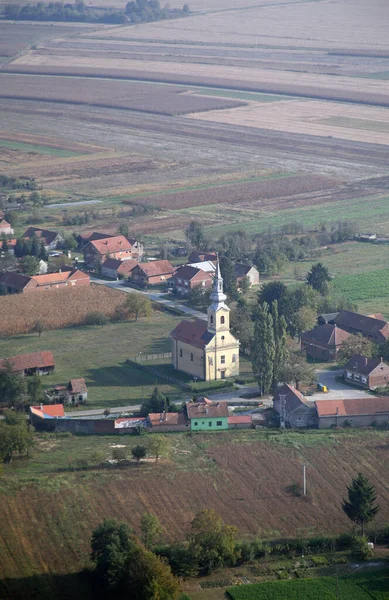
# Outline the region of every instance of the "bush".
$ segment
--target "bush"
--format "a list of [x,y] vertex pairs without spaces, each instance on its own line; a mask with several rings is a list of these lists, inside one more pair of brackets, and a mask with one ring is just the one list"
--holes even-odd
[[352,534],[345,533],[338,536],[335,541],[337,550],[347,550],[351,548],[353,543],[354,538]]
[[123,448],[121,447],[117,448],[114,448],[112,452],[112,455],[113,459],[118,461],[119,462],[126,459],[127,457],[127,453],[128,451],[126,447]]
[[106,316],[102,312],[94,311],[89,313],[88,313],[85,318],[85,325],[98,325],[103,326],[108,323],[106,322],[108,321]]
[[236,543],[235,550],[235,558],[237,564],[242,564],[250,562],[255,559],[255,549],[251,543],[247,542]]
[[355,557],[361,560],[366,560],[371,557],[373,553],[372,549],[368,545],[368,540],[366,536],[355,536],[352,543],[351,550]]
[[312,562],[314,566],[328,566],[329,562],[327,558],[323,556],[313,556],[311,559]]
[[73,463],[73,467],[80,470],[87,469],[89,465],[88,459],[84,458],[77,458],[79,459],[75,459]]

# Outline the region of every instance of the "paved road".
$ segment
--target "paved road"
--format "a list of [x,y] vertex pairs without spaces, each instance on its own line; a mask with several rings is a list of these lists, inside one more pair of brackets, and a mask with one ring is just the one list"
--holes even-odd
[[180,311],[181,312],[190,316],[205,320],[207,319],[207,315],[202,312],[191,308],[174,300],[167,299],[163,297],[165,294],[140,290],[122,284],[122,281],[112,281],[104,280],[94,276],[90,276],[93,283],[106,286],[114,289],[118,289],[123,292],[128,293],[139,293],[148,296],[153,301]]
[[335,379],[342,375],[342,370],[337,371],[331,370],[316,370],[318,381],[329,388],[329,393],[319,393],[309,396],[309,400],[316,400],[345,399],[364,398],[371,397],[371,394],[367,391],[347,386]]
[[83,201],[78,201],[66,203],[58,203],[47,205],[47,208],[54,208],[71,207],[79,205],[86,205],[100,203],[103,201],[101,200],[85,200]]

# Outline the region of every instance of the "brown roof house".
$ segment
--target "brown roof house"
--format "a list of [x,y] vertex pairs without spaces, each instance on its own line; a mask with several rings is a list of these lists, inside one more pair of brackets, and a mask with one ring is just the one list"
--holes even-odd
[[164,283],[172,277],[175,271],[175,267],[167,260],[160,260],[144,263],[138,263],[131,272],[131,280],[136,284],[145,287]]
[[13,371],[19,373],[23,376],[28,376],[36,374],[41,375],[46,375],[52,373],[55,368],[55,361],[52,352],[48,351],[41,351],[32,353],[13,356],[8,358],[0,359],[0,369],[4,368],[7,362],[12,364]]
[[318,428],[345,427],[343,426],[356,427],[369,427],[379,425],[383,425],[389,422],[389,397],[377,397],[373,396],[369,398],[344,399],[336,400],[325,400],[315,402],[317,414]]
[[14,233],[14,231],[12,227],[4,218],[0,217],[0,236],[5,235],[13,235]]
[[289,384],[283,384],[276,389],[273,399],[273,407],[279,418],[285,422],[285,426],[290,428],[311,427],[316,426],[316,413],[314,403],[307,400],[302,393]]
[[136,259],[121,260],[113,258],[106,258],[102,264],[101,268],[101,272],[103,276],[108,277],[112,279],[126,279],[130,277],[133,269],[138,263]]
[[343,376],[345,382],[360,387],[373,390],[379,387],[385,387],[389,385],[389,366],[383,362],[382,358],[368,358],[362,355],[353,355],[344,367]]
[[56,273],[47,273],[42,275],[28,276],[13,272],[0,272],[0,289],[10,294],[17,293],[27,293],[43,291],[51,289],[60,289],[68,287],[83,286],[90,286],[90,279],[89,275],[79,270],[71,268],[66,268],[61,271]]
[[198,251],[192,251],[189,256],[188,259],[188,263],[194,263],[206,261],[212,261],[216,262],[218,259],[216,252],[203,253]]
[[185,320],[181,321],[171,333],[172,343],[172,363],[175,369],[191,374],[195,378],[202,379],[207,381],[235,377],[239,374],[239,341],[232,335],[229,324],[230,316],[230,308],[225,304],[226,296],[223,290],[223,280],[220,273],[219,264],[213,280],[211,296],[211,304],[207,312],[207,320],[197,319],[193,321]]
[[338,352],[342,346],[343,343],[351,334],[334,324],[324,324],[314,327],[312,330],[304,332],[301,337],[301,347],[306,353],[310,357],[315,360],[322,361],[335,361]]
[[204,290],[212,286],[213,278],[213,274],[194,267],[189,265],[185,265],[177,269],[171,281],[172,286],[177,295],[184,296],[188,295],[191,290],[199,286]]
[[168,413],[165,411],[160,413],[150,413],[147,418],[146,422],[148,427],[150,427],[153,432],[159,432],[184,431],[189,428],[189,422],[186,416],[183,412],[176,412]]
[[29,227],[25,232],[22,237],[24,238],[31,239],[35,237],[43,241],[46,250],[52,250],[57,248],[65,239],[57,232],[33,227]]
[[211,431],[228,429],[228,407],[227,402],[211,402],[207,397],[203,397],[194,402],[187,402],[186,407],[187,415],[190,422],[190,428],[194,431]]
[[57,403],[61,403],[67,405],[76,405],[86,403],[88,393],[86,383],[84,378],[79,378],[70,380],[67,386],[57,386],[51,390],[46,391],[46,395],[50,402]]
[[241,282],[246,276],[249,280],[251,286],[255,285],[259,285],[260,281],[259,277],[259,273],[255,266],[247,265],[240,263],[235,263],[235,276],[238,288]]
[[87,266],[91,268],[99,268],[102,263],[108,258],[113,258],[121,260],[131,259],[134,258],[133,253],[133,245],[124,236],[120,235],[119,236],[109,237],[102,239],[93,240],[87,243],[83,250],[84,261]]
[[383,344],[389,337],[389,323],[383,319],[379,318],[379,319],[345,310],[341,310],[334,318],[331,322],[346,331],[352,334],[360,334],[378,344]]

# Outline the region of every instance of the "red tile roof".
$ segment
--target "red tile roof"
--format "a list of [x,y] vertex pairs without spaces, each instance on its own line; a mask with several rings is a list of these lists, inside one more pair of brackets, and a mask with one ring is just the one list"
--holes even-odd
[[55,363],[53,355],[51,351],[41,351],[32,353],[19,355],[0,360],[0,368],[4,368],[5,364],[7,360],[13,364],[13,370],[18,372],[33,368],[39,368],[54,367]]
[[31,277],[31,280],[35,282],[40,286],[44,286],[52,284],[64,283],[69,280],[75,280],[86,279],[90,280],[89,275],[80,271],[76,269],[75,270],[64,270],[61,272],[42,274],[44,275],[38,275]]
[[64,408],[63,404],[55,404],[51,405],[45,405],[31,406],[31,409],[34,409],[35,413],[39,416],[44,417],[46,416],[51,417],[64,417],[65,415]]
[[134,267],[139,264],[137,260],[133,259],[123,260],[107,257],[103,262],[102,266],[109,269],[115,270],[120,273],[126,274],[131,272]]
[[69,391],[71,391],[74,393],[83,393],[87,392],[87,388],[86,383],[84,378],[80,378],[76,379],[71,379],[68,385]]
[[160,260],[158,261],[153,261],[145,263],[138,263],[139,268],[149,277],[168,274],[173,274],[175,271],[175,267],[167,260]]
[[239,424],[252,423],[252,416],[250,415],[239,415],[241,416],[235,415],[237,416],[229,416],[228,419],[228,424],[230,425],[235,424]]
[[132,249],[132,245],[124,236],[120,235],[120,236],[111,237],[95,240],[89,241],[88,247],[90,243],[96,250],[99,254],[104,255],[110,253],[114,253],[119,252],[128,251]]
[[324,345],[336,347],[341,345],[351,334],[348,332],[335,325],[329,324],[324,324],[315,327],[311,330],[304,332],[300,338],[304,341],[310,341]]
[[28,238],[37,237],[38,239],[42,239],[45,243],[47,245],[51,244],[57,237],[59,235],[58,232],[32,227],[29,227],[23,235],[22,238]]
[[213,339],[214,335],[207,331],[207,321],[200,319],[195,319],[194,321],[182,320],[171,333],[171,337],[180,341],[188,343],[196,347],[203,348]]
[[189,419],[202,418],[207,418],[228,417],[228,407],[227,402],[187,402],[186,405],[188,417]]
[[10,223],[8,223],[5,219],[1,218],[0,219],[0,229],[9,229],[11,227]]
[[163,412],[161,413],[150,413],[148,416],[151,426],[164,426],[179,425],[187,423],[185,417],[182,413],[167,413]]
[[343,399],[337,400],[324,400],[315,402],[316,407],[319,417],[334,416],[349,416],[372,415],[385,413],[389,413],[389,397],[375,397],[373,396],[370,398]]
[[188,265],[184,265],[176,270],[175,275],[175,279],[179,278],[188,281],[190,281],[200,274],[200,280],[213,280],[213,276],[208,272],[204,271],[201,269]]

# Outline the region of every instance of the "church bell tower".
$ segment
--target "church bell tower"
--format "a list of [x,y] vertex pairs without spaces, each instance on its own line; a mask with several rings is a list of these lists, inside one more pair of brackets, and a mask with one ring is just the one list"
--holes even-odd
[[227,297],[223,289],[223,280],[220,272],[219,261],[217,261],[217,265],[212,287],[212,291],[210,296],[211,302],[211,306],[209,307],[207,312],[208,316],[208,331],[213,334],[224,331],[229,331],[229,315],[230,309],[225,303]]

